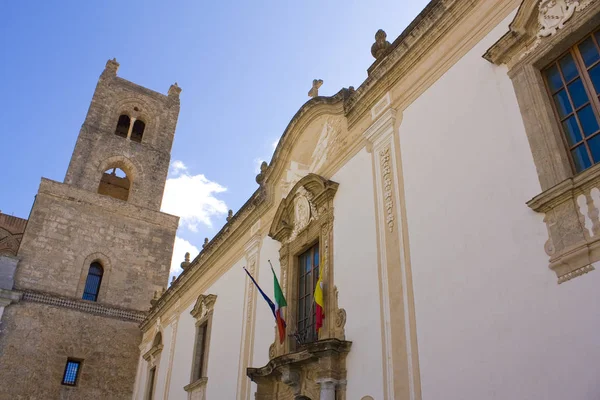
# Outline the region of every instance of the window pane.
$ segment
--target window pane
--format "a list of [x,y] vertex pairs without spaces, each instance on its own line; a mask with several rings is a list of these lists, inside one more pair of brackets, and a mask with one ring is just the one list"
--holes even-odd
[[577,172],[583,171],[585,169],[590,168],[591,164],[590,160],[584,145],[581,145],[571,151],[573,159]]
[[590,104],[579,111],[577,114],[583,130],[586,137],[596,132],[599,128],[598,123]]
[[559,73],[558,68],[555,63],[550,69],[546,70],[546,75],[548,83],[552,93],[554,93],[561,88],[562,88],[563,84]]
[[569,82],[573,79],[579,75],[575,62],[571,54],[569,53],[559,61],[560,65],[565,81]]
[[319,264],[319,251],[318,247],[316,247],[314,253],[314,259],[313,264],[314,266],[318,266]]
[[589,70],[589,75],[593,83],[596,94],[600,94],[600,65],[596,65],[596,66]]
[[76,361],[68,360],[66,365],[62,383],[66,385],[75,385],[77,380],[78,370],[79,370],[80,362]]
[[554,94],[554,99],[559,115],[562,119],[573,111],[566,92],[564,89],[560,91],[555,95]]
[[572,83],[568,85],[568,89],[574,108],[578,108],[583,105],[589,101],[589,99],[583,85],[581,79],[577,79]]
[[570,148],[577,143],[582,140],[581,133],[575,117],[573,115],[563,122],[563,126]]
[[590,66],[592,64],[600,58],[598,51],[591,37],[590,37],[578,46],[584,62],[586,66]]
[[588,141],[588,143],[592,156],[594,163],[596,163],[600,162],[600,135],[596,135]]

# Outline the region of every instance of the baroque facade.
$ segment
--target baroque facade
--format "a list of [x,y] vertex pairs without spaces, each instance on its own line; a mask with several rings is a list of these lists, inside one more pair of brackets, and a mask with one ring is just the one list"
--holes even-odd
[[[396,40],[390,42],[383,30],[378,31],[370,51],[375,60],[361,86],[344,88],[332,97],[318,96],[324,81],[315,78],[307,100],[284,130],[271,162],[262,164],[255,192],[193,259],[185,258],[182,273],[145,313],[142,302],[167,281],[159,271],[129,304],[140,320],[103,317],[109,329],[131,339],[120,351],[127,355],[128,371],[118,382],[120,394],[137,399],[347,400],[438,399],[595,399],[599,397],[600,350],[594,332],[600,328],[596,267],[600,255],[600,0],[433,0]],[[135,188],[113,174],[99,174],[111,167],[99,161],[79,170],[80,161],[95,153],[86,146],[105,144],[85,132],[85,124],[64,184],[42,182],[39,194],[54,193],[52,201],[70,201],[68,193],[91,197],[87,207],[110,200],[111,208],[148,205],[143,214],[157,223],[142,234],[161,238],[161,256],[136,249],[137,261],[153,259],[146,267],[159,265],[167,258],[177,222],[173,217],[155,214],[160,201],[138,202],[141,197],[161,194],[163,187]],[[31,299],[46,275],[31,261],[47,253],[46,242],[32,239],[64,222],[53,218],[43,200],[37,199],[18,252],[0,259],[16,270],[14,288],[0,288],[7,304],[0,328],[0,357],[17,357],[15,335],[26,335],[19,321],[55,329],[52,318],[77,312]],[[272,314],[244,267],[272,299],[275,275],[288,305],[280,310],[288,326],[281,340]],[[132,118],[141,118],[150,130],[150,117],[129,114],[122,124],[119,111],[108,116],[104,107],[105,121],[113,139],[135,139]],[[83,359],[81,380],[68,390],[87,389],[95,379],[85,373],[90,354],[58,344],[61,361]],[[151,162],[117,164],[136,182],[152,167],[159,177],[168,161],[157,154]],[[82,266],[104,259],[91,256],[81,262],[65,261],[60,267],[75,264],[81,271],[80,283],[52,282],[73,302],[86,277]],[[179,90],[172,86],[163,108],[149,100],[141,106],[171,116],[165,148],[169,150],[177,112],[168,106]],[[324,321],[317,332],[313,293],[322,281]],[[13,363],[9,369],[0,365],[0,381],[17,378],[9,372],[23,367]],[[62,372],[51,375],[47,390],[60,390]],[[110,276],[118,294],[127,278]],[[95,95],[90,110],[112,97]],[[86,325],[99,315],[85,313]],[[111,152],[109,160],[123,161]]]

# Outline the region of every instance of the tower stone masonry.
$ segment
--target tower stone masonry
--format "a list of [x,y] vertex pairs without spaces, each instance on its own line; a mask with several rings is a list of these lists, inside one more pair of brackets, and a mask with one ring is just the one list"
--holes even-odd
[[[0,327],[0,382],[21,382],[13,385],[0,384],[0,399],[131,399],[139,353],[141,335],[138,325],[143,319],[155,291],[160,291],[167,285],[173,245],[179,218],[160,211],[180,105],[179,100],[180,88],[174,83],[166,96],[117,77],[118,62],[109,59],[97,85],[87,115],[83,124],[63,183],[43,178],[18,250],[13,290],[21,298],[5,308]],[[69,360],[76,364],[75,384],[67,379],[66,367]]]

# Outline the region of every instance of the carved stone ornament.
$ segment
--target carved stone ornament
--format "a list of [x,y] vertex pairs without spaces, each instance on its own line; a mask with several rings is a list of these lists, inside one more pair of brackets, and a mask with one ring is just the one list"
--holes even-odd
[[335,397],[326,397],[331,399],[346,400],[345,386],[346,378],[346,357],[353,343],[346,341],[341,341],[337,339],[327,339],[311,343],[307,345],[298,351],[280,356],[270,360],[268,364],[261,368],[247,368],[247,376],[257,384],[256,399],[261,400],[290,399],[315,399],[324,398],[323,393],[330,392]]
[[524,0],[511,24],[508,32],[483,54],[485,59],[497,65],[506,64],[510,67],[533,52],[541,45],[543,40],[555,35],[576,13],[581,11],[591,4],[594,0]]
[[377,60],[381,58],[386,54],[388,49],[390,45],[389,41],[386,40],[387,36],[386,32],[379,28],[375,35],[375,42],[371,48],[371,53],[373,57]]
[[211,294],[207,295],[200,295],[197,300],[193,309],[190,313],[195,319],[199,320],[205,318],[209,312],[213,311],[214,305],[218,296]]
[[538,20],[541,28],[538,34],[539,36],[544,37],[555,34],[557,30],[563,28],[566,21],[568,21],[573,15],[577,6],[579,5],[579,1],[559,0],[541,0],[539,7],[539,13]]

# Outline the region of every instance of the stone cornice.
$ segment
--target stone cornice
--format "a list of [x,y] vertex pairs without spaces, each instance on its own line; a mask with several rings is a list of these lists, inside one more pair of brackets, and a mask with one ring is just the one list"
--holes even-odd
[[179,217],[145,208],[107,196],[81,189],[69,184],[62,183],[45,178],[42,178],[39,189],[38,195],[45,195],[90,206],[102,208],[111,213],[128,218],[140,220],[160,226],[176,230],[178,226]]
[[289,366],[295,364],[301,364],[317,360],[327,354],[335,353],[340,354],[345,354],[349,352],[352,344],[352,342],[331,338],[310,343],[305,345],[298,351],[280,356],[270,360],[264,367],[258,368],[247,368],[247,376],[255,382],[260,379],[271,375],[281,367]]
[[132,322],[139,323],[144,319],[145,313],[139,311],[109,306],[98,303],[83,300],[64,297],[53,294],[25,289],[22,293],[22,301],[34,302],[58,307],[72,309],[104,317],[114,318]]

